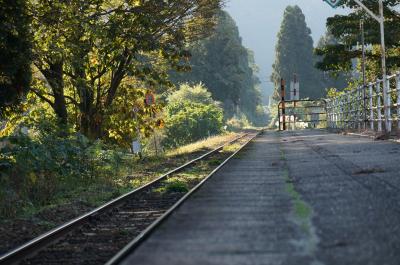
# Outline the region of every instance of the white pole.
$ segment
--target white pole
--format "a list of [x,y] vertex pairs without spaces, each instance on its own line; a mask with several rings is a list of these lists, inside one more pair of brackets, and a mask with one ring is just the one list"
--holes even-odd
[[389,88],[387,84],[386,59],[385,37],[384,26],[384,19],[383,0],[379,0],[379,17],[370,10],[359,0],[353,0],[361,7],[372,17],[379,22],[380,26],[381,42],[382,65],[383,97],[384,104],[385,122],[385,129],[386,133],[391,133],[390,111],[388,103],[389,102],[388,97],[391,96],[387,93]]
[[390,111],[390,102],[389,98],[390,96],[388,93],[389,88],[387,80],[386,65],[386,53],[385,42],[384,21],[383,4],[383,0],[379,0],[380,23],[381,43],[382,72],[383,78],[382,76],[383,83],[384,103],[385,125],[385,130],[386,134],[391,132]]
[[378,128],[378,132],[382,132],[382,128],[381,105],[381,99],[380,92],[381,94],[380,87],[380,82],[381,81],[377,80],[376,85],[377,103],[377,110]]
[[397,98],[397,117],[398,127],[397,129],[399,132],[400,128],[400,71],[398,74],[397,72],[396,81]]
[[374,119],[373,102],[373,85],[371,82],[369,85],[369,97],[370,103],[369,101],[370,107],[370,126],[371,130],[374,130]]
[[387,77],[386,68],[386,52],[385,41],[384,22],[383,4],[383,0],[381,0],[379,1],[380,19],[380,26],[381,40],[381,44],[382,62],[382,67],[383,79],[385,82]]

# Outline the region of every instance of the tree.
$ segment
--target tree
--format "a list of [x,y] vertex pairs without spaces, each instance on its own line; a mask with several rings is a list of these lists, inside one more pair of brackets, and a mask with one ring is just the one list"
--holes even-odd
[[31,78],[31,73],[30,66],[32,57],[31,54],[31,34],[29,28],[30,19],[27,13],[26,0],[1,0],[0,3],[0,87],[0,117],[4,115],[4,112],[17,105],[29,89]]
[[[322,84],[318,77],[318,73],[314,66],[313,41],[311,35],[311,30],[306,26],[305,17],[301,9],[297,6],[288,6],[284,12],[284,16],[278,36],[278,41],[276,45],[276,58],[273,67],[273,72],[270,80],[276,84],[280,84],[280,79],[283,78],[288,82],[293,79],[293,75],[297,74],[300,84],[300,96],[303,98],[319,98],[324,95],[324,89]],[[274,94],[274,99],[279,102],[280,94],[280,86],[276,86]],[[287,96],[289,95],[289,91],[287,91]]]
[[[322,81],[324,88],[327,89],[334,88],[338,90],[342,90],[347,87],[348,82],[346,81],[351,77],[348,73],[340,71],[320,71],[320,78]],[[338,40],[334,37],[330,31],[327,31],[324,36],[322,36],[318,42],[316,49],[316,50],[321,49],[326,46],[329,45],[334,45],[338,44]],[[324,59],[320,56],[316,55],[316,65],[322,61]]]
[[218,104],[212,99],[212,95],[202,83],[196,84],[192,86],[186,83],[180,85],[179,89],[175,92],[168,96],[168,103],[171,104],[176,104],[183,101],[192,102],[209,105],[210,104]]
[[34,87],[33,92],[52,107],[63,124],[70,120],[67,113],[73,109],[78,112],[77,128],[84,134],[92,139],[104,137],[105,121],[122,85],[128,80],[143,81],[149,89],[159,86],[170,87],[166,71],[169,67],[180,69],[186,67],[183,58],[188,57],[184,47],[187,41],[203,37],[214,26],[213,18],[221,3],[219,0],[142,1],[103,0],[91,1],[86,0],[54,1],[31,0],[32,15],[35,17],[33,26],[35,34],[35,65],[43,79]]
[[[365,37],[366,44],[373,48],[367,50],[366,54],[367,62],[367,74],[369,79],[374,79],[381,76],[381,52],[379,48],[380,44],[380,34],[379,23],[368,15],[363,9],[358,8],[358,5],[352,1],[344,0],[340,6],[350,8],[354,11],[347,15],[338,15],[328,18],[327,23],[328,29],[337,41],[336,43],[328,43],[317,49],[317,54],[323,57],[322,61],[316,66],[324,71],[336,72],[341,71],[350,72],[353,68],[352,60],[356,58],[360,59],[362,55],[361,49],[354,49],[360,39],[360,31],[359,29],[360,19],[364,19]],[[400,67],[400,32],[398,28],[400,21],[400,14],[393,8],[400,4],[400,0],[392,0],[388,1],[384,1],[385,31],[385,42],[387,49],[387,65],[390,70],[394,71]],[[375,13],[379,13],[377,1],[371,1],[363,0],[362,2]]]
[[256,70],[253,53],[243,46],[236,23],[228,13],[224,11],[220,11],[218,15],[217,24],[214,32],[211,37],[190,44],[189,49],[191,56],[190,64],[191,66],[191,71],[179,74],[172,73],[172,80],[176,83],[188,82],[194,84],[201,82],[205,84],[209,89],[214,99],[223,103],[225,114],[228,118],[232,116],[236,113],[238,108],[249,113],[254,113],[257,107],[260,103],[260,94],[258,90],[259,80],[255,75]]

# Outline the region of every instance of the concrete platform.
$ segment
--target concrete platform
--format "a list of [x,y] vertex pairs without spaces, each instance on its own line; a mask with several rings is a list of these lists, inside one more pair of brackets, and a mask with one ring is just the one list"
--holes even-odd
[[400,264],[400,155],[400,145],[387,142],[375,142],[367,138],[344,136],[318,131],[303,131],[292,133],[268,132],[259,137],[242,151],[175,212],[141,245],[121,264],[197,264],[201,265],[214,264],[240,265],[253,264],[261,265],[274,264],[340,264],[377,264]]

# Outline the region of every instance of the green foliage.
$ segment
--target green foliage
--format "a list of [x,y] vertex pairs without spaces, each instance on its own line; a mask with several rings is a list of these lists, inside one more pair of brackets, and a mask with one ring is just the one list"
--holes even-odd
[[165,189],[166,192],[177,193],[184,193],[189,191],[188,185],[185,180],[181,180],[178,178],[172,178],[168,180],[166,184]]
[[251,119],[254,125],[256,126],[263,127],[267,126],[269,118],[269,117],[266,110],[263,106],[259,105],[258,105],[256,109],[256,111],[252,119]]
[[43,120],[24,134],[18,132],[11,136],[0,138],[3,147],[0,150],[0,202],[0,214],[3,216],[16,214],[24,208],[49,204],[60,193],[70,192],[79,187],[87,186],[94,183],[102,183],[113,186],[112,177],[118,175],[121,161],[121,154],[116,151],[111,151],[100,141],[92,142],[80,134],[65,135],[65,132],[60,131],[53,121]]
[[15,108],[15,107],[25,95],[28,90],[31,79],[31,73],[30,66],[32,57],[31,52],[31,33],[29,27],[30,19],[27,13],[26,0],[1,0],[0,3],[0,87],[0,117],[5,116],[7,112]]
[[[142,82],[148,90],[156,90],[160,87],[166,89],[170,87],[167,71],[172,68],[180,70],[185,68],[184,60],[187,56],[185,45],[187,41],[199,38],[207,34],[214,25],[214,17],[221,4],[220,0],[183,0],[166,2],[162,1],[148,1],[100,0],[96,1],[80,0],[65,1],[58,0],[54,1],[30,1],[33,19],[32,28],[35,35],[35,66],[40,77],[36,82],[33,90],[39,98],[50,105],[63,123],[69,122],[76,123],[76,128],[90,139],[106,138],[108,129],[104,127],[110,124],[108,119],[111,111],[118,111],[114,103],[124,85],[126,89],[135,89],[138,82]],[[71,117],[73,112],[75,117]]]
[[[280,101],[280,79],[282,78],[286,80],[288,85],[293,78],[293,74],[297,74],[300,85],[300,94],[301,98],[319,98],[324,96],[324,89],[321,80],[317,77],[321,76],[314,67],[313,41],[311,35],[311,30],[307,27],[304,14],[298,6],[288,6],[284,12],[284,16],[278,36],[278,41],[276,45],[276,58],[273,67],[273,72],[270,80],[276,84],[274,95],[274,101]],[[287,89],[286,98],[289,94],[289,89]]]
[[242,115],[236,115],[230,119],[226,122],[227,128],[230,131],[240,131],[245,128],[248,127],[250,127],[250,123],[247,118],[244,114],[240,114]]
[[224,113],[226,117],[232,117],[236,112],[238,108],[250,116],[255,113],[257,105],[261,104],[261,98],[259,86],[260,82],[256,76],[258,69],[255,65],[253,53],[243,46],[236,23],[227,12],[221,11],[218,16],[217,25],[214,33],[211,37],[190,44],[189,48],[191,55],[191,72],[181,74],[173,73],[172,78],[175,83],[187,82],[194,84],[201,82],[208,88],[212,95],[213,99],[223,103]]
[[166,130],[166,134],[165,145],[170,147],[182,145],[190,143],[212,135],[218,134],[222,132],[223,111],[218,107],[214,105],[207,105],[199,103],[181,102],[182,103],[171,104],[167,107]]
[[162,118],[162,112],[163,102],[159,103],[160,99],[157,97],[155,104],[149,106],[144,103],[145,94],[149,92],[142,82],[132,82],[128,85],[122,84],[114,100],[114,102],[106,113],[103,126],[104,134],[103,138],[110,142],[126,148],[131,146],[132,140],[141,137],[147,138],[152,134],[155,129],[162,127],[164,122]]
[[175,104],[179,103],[183,101],[198,103],[209,105],[210,104],[214,104],[215,102],[212,98],[211,94],[205,87],[202,83],[196,84],[192,86],[186,83],[180,85],[179,90],[178,90],[169,96],[168,99],[169,104]]
[[[340,90],[342,90],[347,87],[348,79],[350,79],[350,74],[342,70],[338,69],[334,71],[326,69],[319,69],[324,71],[319,72],[323,85],[326,90],[333,88]],[[319,49],[324,49],[328,45],[337,45],[338,43],[337,39],[334,37],[330,31],[327,31],[325,35],[321,37],[319,41],[315,50],[316,54],[317,54]],[[323,57],[317,55],[316,67],[320,65],[324,59]]]
[[[366,44],[372,45],[372,49],[367,49],[366,53],[367,63],[367,77],[370,81],[381,76],[381,52],[379,47],[381,41],[379,23],[370,16],[353,1],[348,0],[344,0],[340,3],[342,7],[351,8],[352,12],[345,15],[338,15],[328,18],[327,25],[328,29],[336,40],[336,43],[327,43],[317,49],[317,54],[322,56],[322,60],[316,66],[325,71],[338,72],[342,71],[347,72],[353,70],[352,60],[356,58],[360,59],[362,56],[362,49],[353,49],[360,41],[360,19],[364,19],[365,39]],[[396,71],[400,66],[400,33],[399,28],[400,18],[399,14],[394,8],[400,4],[400,0],[391,0],[389,1],[383,1],[385,21],[385,32],[390,34],[385,34],[385,43],[387,50],[387,65],[389,70]],[[379,5],[378,1],[372,1],[362,0],[363,4],[376,14],[379,14]]]
[[[121,167],[121,154],[108,144],[116,144],[125,148],[137,137],[149,138],[154,130],[163,127],[162,110],[166,102],[164,97],[172,86],[168,74],[171,69],[188,70],[186,45],[208,36],[215,25],[215,17],[222,4],[220,0],[135,1],[115,0],[69,0],[40,1],[34,0],[0,0],[0,89],[0,111],[5,114],[1,121],[0,144],[0,214],[14,215],[23,208],[50,203],[59,194],[96,183],[114,185],[112,177],[118,174]],[[200,87],[193,90],[196,103],[189,102],[172,104],[169,118],[174,126],[169,127],[171,144],[177,144],[182,140],[173,140],[181,134],[186,142],[201,138],[206,135],[220,133],[222,125],[222,109],[210,98],[210,93]],[[9,106],[24,96],[30,83],[30,91],[24,101],[19,115],[9,111]],[[156,104],[148,105],[144,103],[145,94],[152,92],[156,97]],[[189,128],[179,126],[190,122]],[[31,81],[31,69],[34,74]]]
[[218,133],[222,132],[223,111],[211,97],[211,93],[201,84],[190,86],[187,84],[182,84],[180,89],[170,95],[167,99],[169,103],[166,109],[166,130],[164,144],[169,147],[187,144]]

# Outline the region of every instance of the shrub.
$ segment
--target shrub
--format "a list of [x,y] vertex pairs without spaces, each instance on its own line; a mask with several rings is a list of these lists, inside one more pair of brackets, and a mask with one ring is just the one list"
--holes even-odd
[[185,83],[180,85],[179,90],[175,92],[168,97],[168,101],[170,104],[174,104],[179,103],[184,101],[186,102],[199,103],[207,105],[213,104],[217,103],[212,99],[212,95],[202,83],[200,83],[196,85],[190,86],[189,84]]
[[171,182],[167,184],[165,188],[166,192],[177,193],[184,193],[189,191],[188,185],[186,183],[182,181],[177,180],[172,182]]
[[61,135],[58,131],[43,130],[34,132],[34,136],[19,134],[1,138],[0,142],[7,143],[0,150],[0,215],[5,216],[12,216],[27,207],[48,205],[60,194],[71,192],[77,188],[95,183],[112,184],[112,178],[119,173],[119,164],[122,159],[121,153],[114,151],[109,151],[101,141],[91,142],[81,134]]
[[187,144],[204,138],[213,135],[222,133],[223,111],[218,105],[218,103],[211,98],[211,94],[202,84],[196,85],[192,87],[187,84],[182,84],[180,89],[168,97],[169,106],[166,109],[166,129],[165,134],[166,138],[162,143],[168,147],[174,147]]
[[251,124],[250,123],[247,118],[244,114],[242,114],[238,116],[235,116],[226,122],[227,128],[230,131],[239,131],[243,129],[243,128],[250,127]]
[[201,139],[208,136],[218,134],[222,132],[222,124],[223,116],[222,109],[214,105],[208,105],[197,103],[183,102],[167,106],[166,133],[166,139],[164,140],[164,144],[170,147],[174,147],[187,144]]

